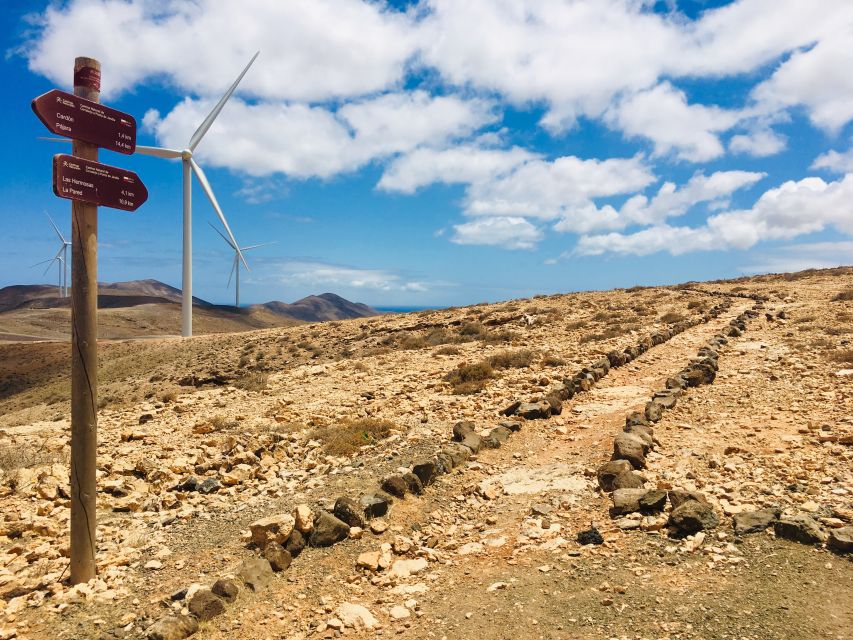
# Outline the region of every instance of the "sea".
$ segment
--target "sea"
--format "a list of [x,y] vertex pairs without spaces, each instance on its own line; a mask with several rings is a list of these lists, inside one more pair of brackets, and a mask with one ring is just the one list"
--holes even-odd
[[430,310],[442,309],[447,307],[435,306],[375,306],[374,308],[378,311],[391,314],[406,313]]

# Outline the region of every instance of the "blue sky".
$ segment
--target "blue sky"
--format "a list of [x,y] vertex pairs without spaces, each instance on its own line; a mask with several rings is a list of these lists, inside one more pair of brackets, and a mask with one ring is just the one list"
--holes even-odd
[[[74,56],[90,54],[103,62],[102,102],[135,115],[140,125],[139,143],[180,148],[257,48],[262,53],[196,152],[241,245],[277,242],[247,255],[252,271],[243,277],[242,301],[287,300],[328,291],[375,305],[447,305],[492,301],[541,293],[698,280],[853,263],[853,4],[847,0],[739,0],[732,2],[609,0],[431,0],[387,3],[358,0],[245,0],[239,3],[200,0],[72,0],[65,2],[4,2],[2,10],[4,101],[0,129],[8,152],[0,188],[0,285],[54,281],[29,265],[52,256],[56,249],[44,210],[68,230],[70,205],[52,195],[50,161],[62,146],[35,140],[46,131],[30,111],[30,99],[55,87],[69,89]],[[104,152],[100,161],[136,171],[149,188],[149,201],[135,213],[100,209],[100,280],[155,278],[180,287],[181,173],[179,162]],[[231,260],[227,246],[207,223],[218,223],[197,182],[194,186],[194,294],[215,302],[234,299],[226,284]]]

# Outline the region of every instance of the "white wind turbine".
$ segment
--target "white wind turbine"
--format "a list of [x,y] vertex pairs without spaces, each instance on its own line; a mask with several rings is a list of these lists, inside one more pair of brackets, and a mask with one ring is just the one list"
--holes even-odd
[[[169,159],[181,159],[183,167],[183,234],[182,279],[182,336],[187,337],[192,336],[192,181],[191,174],[194,173],[233,243],[237,247],[236,240],[221,209],[203,170],[193,158],[194,151],[217,117],[260,52],[258,50],[234,82],[193,134],[190,139],[186,148],[182,150],[140,145],[136,145],[136,152],[146,155]],[[240,260],[248,268],[240,249],[236,250]],[[45,138],[52,141],[69,142],[65,139]]]
[[137,146],[136,151],[143,154],[170,159],[181,158],[183,166],[183,265],[182,288],[182,336],[187,337],[192,335],[192,219],[191,173],[193,171],[224,227],[240,261],[249,269],[233,234],[203,171],[193,157],[194,151],[236,89],[242,79],[259,54],[257,51],[244,69],[190,138],[186,149],[182,150],[145,146]]
[[242,261],[248,271],[248,266],[241,252],[243,252],[265,246],[275,244],[275,242],[269,242],[241,247],[227,237],[212,225],[210,225],[235,252],[227,286],[230,287],[232,277],[235,277],[236,289],[235,307],[239,309],[240,305],[240,262]]
[[59,269],[58,283],[59,293],[59,297],[67,297],[67,251],[69,246],[71,246],[71,242],[66,240],[51,217],[45,212],[57,236],[62,244],[54,257],[50,259],[39,262],[31,266],[37,266],[42,264],[49,263],[44,272],[45,275],[54,263],[58,261]]

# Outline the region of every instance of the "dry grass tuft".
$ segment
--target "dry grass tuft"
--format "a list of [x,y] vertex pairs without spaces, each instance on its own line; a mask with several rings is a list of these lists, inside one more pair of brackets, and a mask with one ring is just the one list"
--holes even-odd
[[843,364],[853,364],[853,349],[847,349],[831,352],[828,356],[831,361]]
[[684,321],[686,319],[682,314],[674,312],[669,312],[660,317],[660,321],[667,324],[672,324]]
[[832,298],[832,301],[853,301],[853,287],[844,291],[840,292]]
[[252,373],[247,373],[233,382],[234,386],[247,391],[259,392],[267,389],[268,381],[269,377],[268,374],[259,372],[254,372]]
[[463,365],[455,369],[445,376],[445,380],[451,384],[452,392],[457,395],[467,395],[479,392],[484,388],[487,381],[495,377],[495,373],[489,362],[482,362]]
[[354,453],[364,446],[372,444],[389,436],[395,426],[391,421],[372,418],[363,418],[354,420],[345,420],[336,424],[316,428],[311,432],[310,437],[323,443],[323,450],[330,455],[342,456]]
[[530,366],[539,354],[537,351],[530,349],[523,349],[515,351],[502,351],[488,358],[488,364],[493,368],[499,369],[514,368],[524,368]]

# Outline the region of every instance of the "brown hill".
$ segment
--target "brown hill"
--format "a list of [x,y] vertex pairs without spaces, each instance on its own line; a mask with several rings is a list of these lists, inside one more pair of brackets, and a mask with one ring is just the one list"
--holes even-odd
[[[181,295],[180,290],[153,279],[111,283],[99,283],[99,331],[102,338],[113,339],[173,335],[179,331]],[[291,304],[275,301],[238,309],[227,305],[215,305],[199,298],[194,298],[194,334],[235,332],[289,326],[306,322],[317,322],[365,317],[380,314],[364,304],[350,302],[330,292],[319,296],[310,296]],[[70,329],[70,298],[58,298],[56,286],[47,285],[14,285],[0,289],[0,340],[67,339]]]

